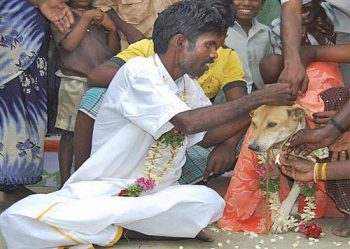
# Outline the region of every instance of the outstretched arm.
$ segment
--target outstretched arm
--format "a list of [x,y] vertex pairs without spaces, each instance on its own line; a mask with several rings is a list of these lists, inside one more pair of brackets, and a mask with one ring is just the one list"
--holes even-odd
[[[294,156],[290,156],[285,157],[284,155],[281,160],[282,164],[281,169],[284,174],[298,181],[312,181],[314,178],[314,163]],[[350,179],[350,169],[349,160],[345,160],[341,161],[327,163],[326,172],[327,180],[331,180]],[[318,175],[317,179],[320,179],[320,175]],[[318,172],[320,174],[320,168]]]
[[272,105],[290,105],[294,103],[295,99],[288,84],[275,83],[277,84],[266,85],[263,89],[233,101],[223,104],[215,105],[203,108],[182,112],[174,116],[170,121],[174,126],[179,128],[184,134],[192,134],[213,129],[221,125],[223,125],[233,121],[246,115],[252,110],[263,104]]
[[289,83],[291,86],[294,94],[296,95],[299,91],[304,92],[306,91],[308,83],[308,79],[306,73],[305,67],[302,63],[299,52],[300,48],[300,44],[302,35],[302,16],[301,12],[302,6],[302,0],[290,0],[282,4],[281,30],[282,44],[283,53],[284,59],[284,68],[277,82]]

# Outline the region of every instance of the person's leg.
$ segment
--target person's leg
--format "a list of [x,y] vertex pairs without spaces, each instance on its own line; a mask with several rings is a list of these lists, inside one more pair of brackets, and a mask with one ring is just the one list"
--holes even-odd
[[74,133],[70,131],[63,131],[61,136],[59,150],[58,154],[60,173],[61,180],[60,185],[62,186],[70,176],[71,168],[72,170],[73,156],[74,146],[73,141]]
[[82,111],[78,111],[75,128],[74,141],[74,166],[76,171],[90,156],[92,141],[93,128],[95,120],[83,112]]

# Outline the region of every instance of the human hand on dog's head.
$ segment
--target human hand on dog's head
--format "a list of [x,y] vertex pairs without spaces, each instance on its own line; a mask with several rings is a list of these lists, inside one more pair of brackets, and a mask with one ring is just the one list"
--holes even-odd
[[289,84],[285,83],[276,83],[272,84],[269,84],[264,86],[264,87],[260,92],[261,95],[262,93],[262,100],[263,104],[268,105],[286,106],[291,105],[295,103],[296,97],[293,93],[291,88]]
[[280,166],[282,173],[291,178],[298,181],[313,181],[314,163],[312,162],[304,159],[285,153],[284,153],[281,158],[281,163],[282,165]]

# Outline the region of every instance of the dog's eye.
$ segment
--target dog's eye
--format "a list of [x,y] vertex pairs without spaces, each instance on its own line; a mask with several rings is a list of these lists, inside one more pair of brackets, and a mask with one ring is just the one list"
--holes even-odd
[[254,128],[256,128],[256,126],[255,122],[252,122],[253,129]]
[[270,122],[267,124],[267,128],[271,128],[276,126],[278,124],[275,122]]

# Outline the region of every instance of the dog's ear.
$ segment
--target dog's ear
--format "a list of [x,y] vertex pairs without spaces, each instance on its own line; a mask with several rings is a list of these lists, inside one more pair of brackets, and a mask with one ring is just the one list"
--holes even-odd
[[300,107],[294,107],[290,109],[287,109],[288,115],[290,117],[300,118],[304,118],[306,114],[304,109]]
[[249,114],[251,118],[253,118],[255,113],[255,110],[254,110],[249,113]]

